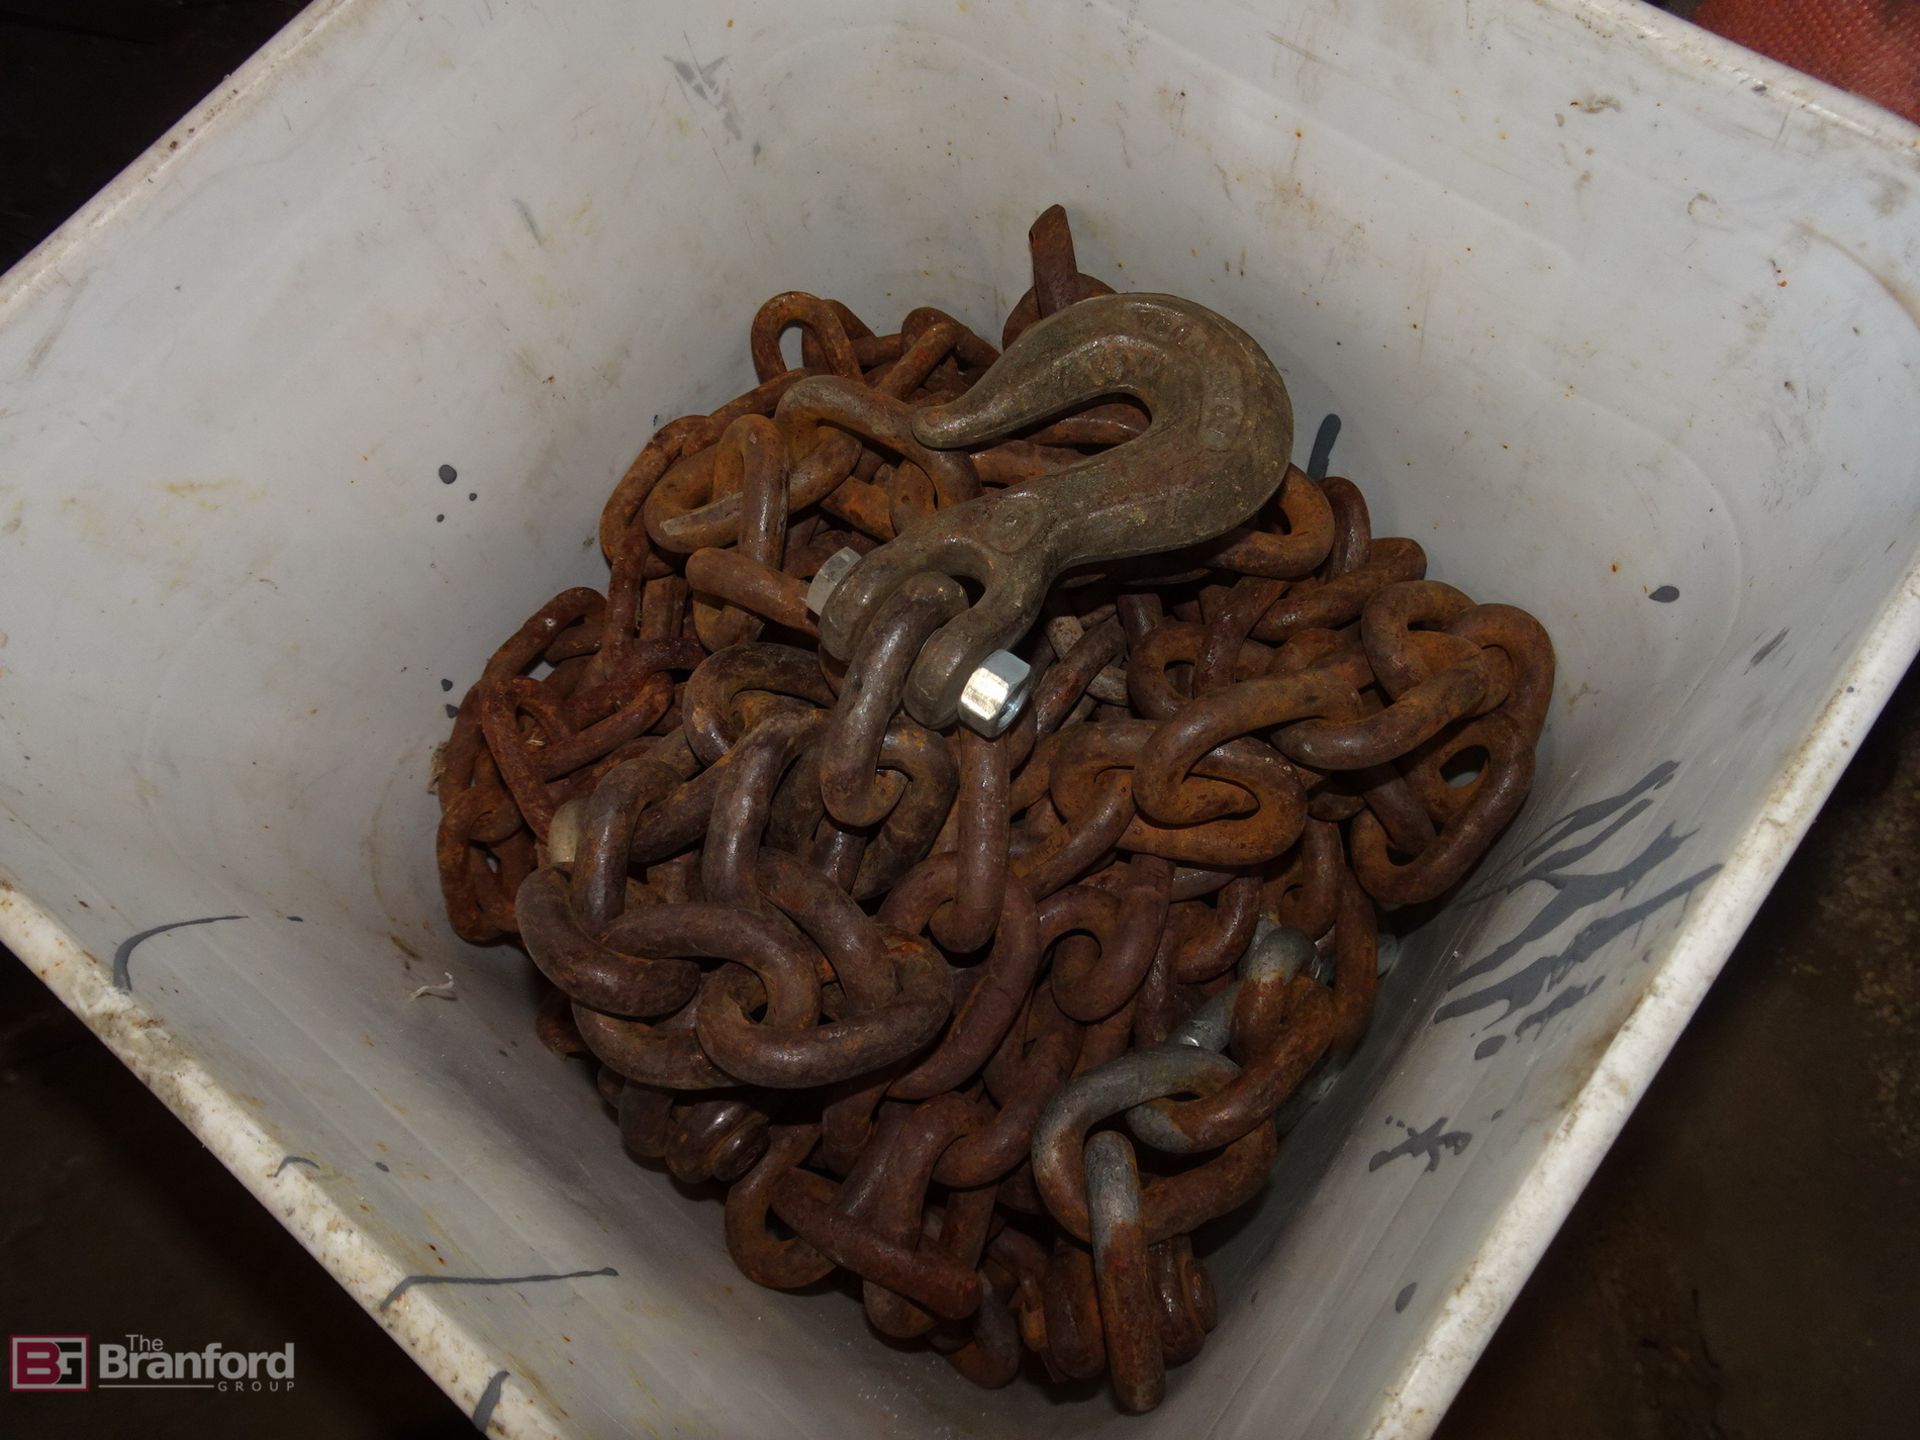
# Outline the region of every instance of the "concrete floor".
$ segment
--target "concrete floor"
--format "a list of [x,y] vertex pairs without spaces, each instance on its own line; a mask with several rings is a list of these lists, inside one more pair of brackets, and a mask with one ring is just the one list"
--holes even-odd
[[[1920,683],[1909,676],[1441,1427],[1446,1440],[1526,1434],[1566,1438],[1905,1436],[1920,1387],[1920,1208],[1920,988],[1913,870],[1920,840]],[[0,1146],[14,1158],[0,1202],[0,1312],[8,1333],[144,1333],[243,1348],[298,1345],[298,1397],[195,1397],[137,1392],[0,1399],[0,1435],[161,1434],[416,1437],[471,1432],[465,1419],[189,1135],[15,960],[0,955]],[[134,4],[131,0],[0,0],[0,268],[13,261],[300,7],[296,0]]]

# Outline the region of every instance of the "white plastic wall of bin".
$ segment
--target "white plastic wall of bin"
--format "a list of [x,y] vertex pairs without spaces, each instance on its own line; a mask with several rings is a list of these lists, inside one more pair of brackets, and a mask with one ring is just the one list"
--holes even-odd
[[[1920,178],[1911,126],[1631,3],[843,1],[808,6],[339,0],[316,5],[0,285],[0,935],[116,1048],[483,1426],[512,1435],[1420,1434],[1431,1427],[1916,647]],[[597,506],[657,421],[745,387],[747,317],[777,289],[836,295],[877,323],[934,302],[991,334],[1025,282],[1024,229],[1053,200],[1069,206],[1085,268],[1118,286],[1188,294],[1248,327],[1286,372],[1305,442],[1338,413],[1333,468],[1363,485],[1379,531],[1418,538],[1437,578],[1537,611],[1558,643],[1561,680],[1530,805],[1455,903],[1402,939],[1364,1054],[1287,1144],[1270,1189],[1213,1254],[1222,1324],[1149,1421],[1123,1421],[1103,1395],[1059,1405],[1028,1386],[980,1393],[937,1359],[876,1345],[843,1295],[778,1296],[743,1281],[721,1249],[719,1209],[630,1164],[582,1071],[533,1042],[521,956],[457,945],[442,921],[431,860],[433,748],[490,646],[562,585],[602,582]],[[408,997],[451,973],[454,1000]]]

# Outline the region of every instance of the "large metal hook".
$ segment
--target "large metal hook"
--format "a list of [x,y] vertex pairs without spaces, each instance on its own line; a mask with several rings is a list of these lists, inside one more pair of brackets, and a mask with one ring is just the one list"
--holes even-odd
[[[1010,723],[1025,693],[1007,677],[1004,652],[1032,626],[1053,579],[1072,567],[1183,548],[1214,538],[1248,519],[1279,487],[1287,471],[1293,438],[1292,408],[1282,378],[1256,342],[1238,327],[1197,303],[1162,294],[1118,294],[1085,299],[1032,325],[963,397],[913,413],[912,438],[933,451],[975,449],[1101,399],[1128,395],[1149,410],[1150,426],[1133,440],[1044,476],[937,512],[855,563],[844,562],[817,593],[823,647],[842,660],[852,656],[862,631],[894,591],[914,575],[930,572],[977,581],[982,591],[972,606],[930,635],[908,677],[904,706],[922,724],[942,728],[960,717],[991,734]],[[998,695],[998,713],[982,713]]]

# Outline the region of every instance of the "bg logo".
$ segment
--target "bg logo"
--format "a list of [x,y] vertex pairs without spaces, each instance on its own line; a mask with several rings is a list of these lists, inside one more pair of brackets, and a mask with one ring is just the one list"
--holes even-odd
[[88,1336],[11,1336],[10,1390],[15,1391],[85,1391],[89,1389]]

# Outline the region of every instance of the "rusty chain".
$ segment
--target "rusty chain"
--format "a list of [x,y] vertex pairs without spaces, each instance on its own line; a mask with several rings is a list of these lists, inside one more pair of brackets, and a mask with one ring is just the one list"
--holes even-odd
[[[1003,1386],[1025,1367],[1060,1383],[1106,1375],[1124,1409],[1148,1410],[1216,1322],[1214,1290],[1191,1236],[1257,1194],[1316,1073],[1329,1077],[1365,1035],[1378,981],[1378,909],[1435,901],[1469,872],[1524,800],[1553,685],[1553,647],[1535,619],[1428,579],[1418,543],[1374,535],[1359,488],[1289,466],[1293,419],[1277,375],[1242,331],[1188,301],[1118,294],[1078,270],[1064,212],[1056,205],[1031,230],[1033,284],[1006,321],[1002,353],[949,314],[921,308],[878,335],[841,303],[791,291],[766,302],[749,329],[757,386],[718,410],[661,426],[614,490],[599,525],[609,586],[561,592],[499,647],[459,707],[440,768],[437,864],[452,928],[471,943],[517,939],[545,981],[535,1029],[549,1051],[591,1058],[628,1153],[687,1182],[724,1186],[726,1249],[757,1284],[794,1290],[843,1268],[859,1278],[869,1322],[890,1339],[922,1339],[977,1384]],[[1025,673],[998,726],[954,727],[962,686],[1002,646]],[[800,330],[799,368],[780,349],[787,330]]]

